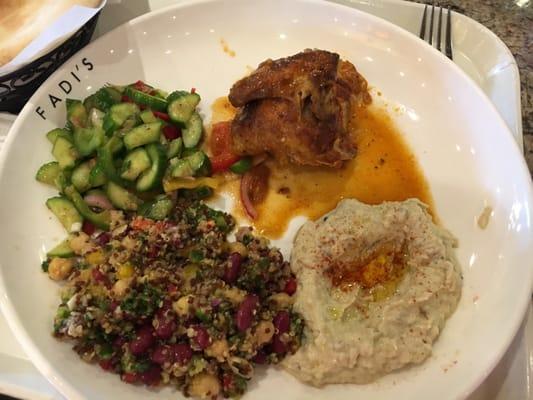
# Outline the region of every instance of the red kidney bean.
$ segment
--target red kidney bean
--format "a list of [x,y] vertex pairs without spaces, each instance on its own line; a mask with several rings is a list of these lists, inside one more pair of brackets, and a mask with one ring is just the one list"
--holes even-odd
[[253,362],[257,364],[264,364],[267,362],[267,358],[266,354],[262,351],[260,349],[252,359]]
[[151,360],[155,363],[161,365],[165,364],[166,363],[173,363],[174,357],[172,350],[169,346],[163,345],[158,345],[154,350],[151,356]]
[[123,337],[117,337],[113,342],[113,347],[116,349],[121,349],[124,344],[126,343],[126,339]]
[[140,328],[137,333],[135,338],[129,344],[130,351],[135,355],[140,355],[144,353],[151,347],[154,342],[154,335],[153,337],[154,329],[150,326],[145,326]]
[[111,284],[107,276],[98,269],[100,268],[95,267],[91,269],[91,274],[93,278],[96,282],[100,283],[107,287],[111,287]]
[[167,339],[171,337],[175,330],[176,326],[175,321],[172,319],[167,317],[167,318],[162,319],[158,319],[158,322],[157,327],[155,330],[157,336],[162,339]]
[[177,292],[178,288],[175,284],[169,283],[167,286],[167,291],[171,294],[172,294]]
[[272,351],[277,354],[283,354],[287,352],[287,344],[282,341],[280,337],[280,335],[276,335],[273,337],[272,344]]
[[208,347],[210,343],[210,338],[209,334],[205,328],[197,325],[193,329],[195,330],[196,334],[194,338],[195,343],[197,344],[199,348],[203,350],[204,349]]
[[94,224],[87,220],[84,220],[81,228],[84,233],[90,236],[95,232],[96,228],[96,227]]
[[297,288],[297,283],[295,278],[289,278],[286,283],[284,288],[284,292],[289,295],[291,296],[296,292]]
[[117,301],[113,300],[113,302],[112,300],[109,306],[110,310],[113,311],[117,308],[120,303]]
[[137,382],[139,378],[138,374],[134,373],[126,372],[121,375],[121,378],[124,382],[132,384]]
[[193,356],[193,352],[191,348],[188,344],[182,343],[178,343],[180,344],[175,344],[171,346],[171,350],[173,353],[173,360],[181,365],[184,365],[188,363],[192,357]]
[[288,332],[290,327],[290,317],[288,312],[286,311],[281,311],[276,314],[276,315],[273,320],[273,323],[275,327],[278,334],[282,334]]
[[150,386],[156,386],[160,383],[161,379],[161,370],[160,366],[156,365],[152,365],[148,370],[139,374],[140,379],[145,385]]
[[252,324],[253,316],[255,311],[259,304],[259,300],[257,296],[253,294],[248,294],[240,304],[235,316],[235,322],[237,327],[240,332],[246,331]]
[[107,232],[102,232],[101,234],[97,236],[95,240],[98,245],[102,246],[106,244],[110,241],[111,237],[111,235]]
[[240,254],[236,252],[229,255],[229,265],[226,267],[224,275],[224,281],[231,284],[235,282],[239,276],[242,262],[242,258]]

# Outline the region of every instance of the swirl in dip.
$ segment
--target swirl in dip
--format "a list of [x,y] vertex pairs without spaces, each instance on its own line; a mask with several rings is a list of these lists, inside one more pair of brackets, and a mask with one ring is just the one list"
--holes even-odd
[[406,365],[421,363],[431,354],[432,345],[443,328],[446,320],[454,311],[461,295],[462,277],[453,249],[457,242],[450,233],[433,223],[425,205],[417,200],[411,199],[401,202],[388,202],[372,206],[351,199],[341,201],[336,209],[314,222],[306,222],[296,237],[291,259],[291,267],[299,280],[294,307],[306,320],[305,338],[300,350],[283,362],[285,368],[302,381],[317,386],[332,383],[366,383]]

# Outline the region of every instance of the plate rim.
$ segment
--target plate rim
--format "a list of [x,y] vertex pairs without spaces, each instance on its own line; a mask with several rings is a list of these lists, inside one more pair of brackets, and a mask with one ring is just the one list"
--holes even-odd
[[[325,5],[329,7],[347,10],[352,13],[361,15],[370,22],[374,24],[382,25],[388,30],[423,48],[438,57],[460,76],[467,81],[473,91],[490,109],[505,132],[500,139],[512,142],[511,146],[518,157],[519,173],[530,176],[525,160],[509,128],[490,99],[472,79],[452,61],[424,41],[402,28],[384,19],[346,5],[322,0],[295,0],[304,8],[306,4]],[[49,382],[64,396],[69,399],[84,399],[78,389],[66,380],[57,376],[54,368],[31,339],[23,325],[12,301],[8,296],[4,295],[0,297],[0,309],[6,318],[7,323],[30,360]],[[458,398],[465,398],[475,390],[490,373],[501,359],[511,343],[519,328],[530,301],[529,297],[524,296],[524,300],[515,309],[515,317],[508,334],[499,351],[493,352],[483,372],[478,374],[478,378],[464,383]],[[137,17],[118,26],[100,37],[73,55],[62,67],[66,66],[86,51],[104,42],[107,37],[121,30],[126,32],[138,24],[174,10],[210,3],[231,2],[224,0],[184,0],[179,3],[173,4]],[[31,112],[35,99],[40,98],[47,88],[48,83],[65,73],[61,67],[53,73],[39,88],[28,101],[11,127],[0,152],[0,177],[4,172],[7,161],[7,156],[14,140],[20,133],[19,127]],[[533,202],[533,184],[530,178],[524,190],[527,194],[529,210]],[[0,261],[0,292],[6,293],[6,284],[3,271],[5,267]],[[531,269],[529,279],[529,293],[533,288],[533,269]],[[261,3],[269,0],[246,0]],[[533,245],[533,236],[530,240]]]

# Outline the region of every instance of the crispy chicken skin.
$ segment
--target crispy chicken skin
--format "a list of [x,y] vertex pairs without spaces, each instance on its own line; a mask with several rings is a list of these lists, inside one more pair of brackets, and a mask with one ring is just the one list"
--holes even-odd
[[356,152],[355,144],[348,130],[352,104],[365,105],[371,102],[366,81],[349,62],[340,60],[338,54],[320,50],[307,50],[292,56],[276,60],[265,60],[251,75],[236,82],[230,90],[229,99],[233,106],[240,108],[232,123],[232,145],[235,152],[240,155],[254,155],[268,152],[277,159],[303,165],[340,167],[344,161],[353,158]]

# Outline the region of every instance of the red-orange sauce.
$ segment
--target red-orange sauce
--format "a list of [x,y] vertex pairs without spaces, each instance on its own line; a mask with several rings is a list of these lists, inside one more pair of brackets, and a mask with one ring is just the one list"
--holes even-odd
[[[357,145],[357,156],[340,169],[335,169],[324,167],[307,167],[291,165],[280,165],[274,160],[266,161],[271,170],[268,193],[264,202],[257,207],[260,216],[252,223],[259,233],[271,238],[277,238],[282,236],[292,218],[301,215],[314,220],[335,208],[339,200],[346,198],[355,198],[368,204],[378,204],[384,201],[403,200],[410,198],[417,198],[426,203],[432,208],[433,204],[427,182],[415,158],[393,122],[385,111],[371,107],[364,109],[359,109],[354,111],[351,126]],[[236,111],[225,97],[217,100],[212,107],[214,122],[232,119]],[[248,223],[239,200],[239,179],[225,183],[221,190],[231,194],[235,199],[236,206],[232,213],[238,220]]]

